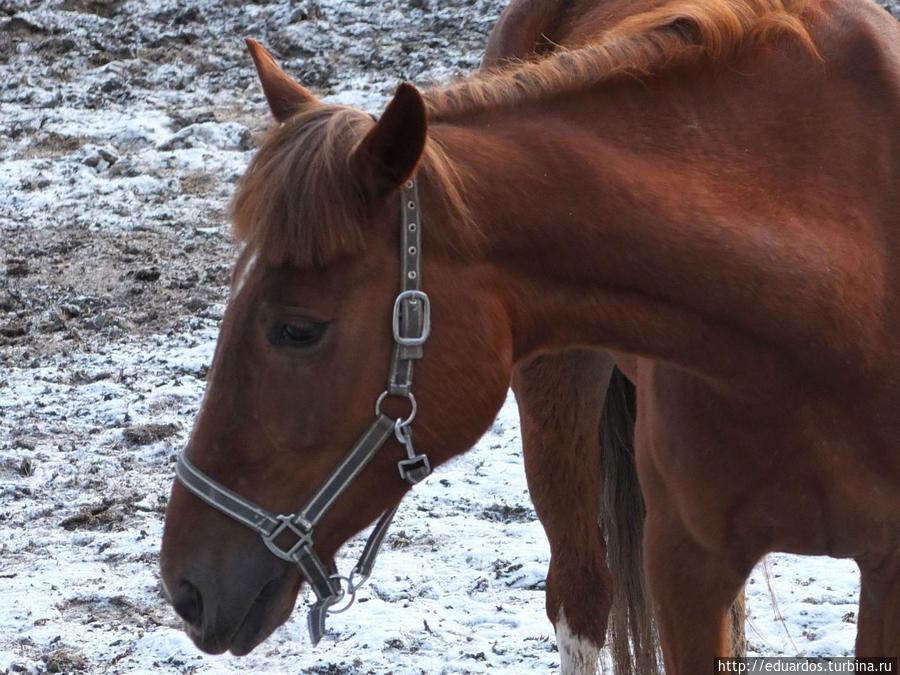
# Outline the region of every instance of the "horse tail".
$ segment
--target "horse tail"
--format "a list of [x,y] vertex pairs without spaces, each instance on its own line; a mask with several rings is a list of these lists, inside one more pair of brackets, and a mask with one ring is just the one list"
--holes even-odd
[[[619,369],[615,368],[610,381],[600,424],[600,431],[604,471],[600,513],[600,525],[605,535],[607,548],[607,562],[613,581],[613,598],[608,627],[607,645],[611,653],[615,675],[657,675],[663,672],[661,649],[644,576],[642,543],[645,507],[636,472],[634,449],[634,425],[636,417],[636,399],[634,386]],[[731,617],[733,655],[742,656],[746,653],[744,595],[743,590],[732,606]]]
[[636,411],[635,388],[619,369],[615,367],[608,388],[600,425],[604,477],[601,497],[600,522],[607,543],[607,562],[613,581],[613,597],[608,628],[607,645],[611,653],[615,675],[656,675],[662,672],[660,646],[643,572],[642,542],[645,507],[637,477],[634,455],[634,426]]

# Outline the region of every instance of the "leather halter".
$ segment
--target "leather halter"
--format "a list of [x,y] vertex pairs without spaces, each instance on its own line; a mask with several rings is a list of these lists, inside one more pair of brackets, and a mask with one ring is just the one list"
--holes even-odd
[[[288,515],[273,514],[204,474],[191,463],[184,451],[180,453],[176,467],[176,475],[183,485],[203,501],[260,534],[266,546],[278,557],[295,564],[318,598],[309,610],[308,627],[312,643],[317,644],[324,632],[326,613],[349,593],[351,605],[357,590],[368,578],[391,521],[399,505],[392,507],[381,516],[370,535],[359,561],[348,576],[339,575],[334,566],[325,565],[314,549],[315,529],[329,509],[393,434],[406,449],[407,458],[398,462],[400,477],[412,484],[418,483],[432,471],[426,454],[416,454],[412,441],[411,426],[417,411],[416,401],[411,391],[414,362],[422,357],[424,344],[430,332],[430,300],[421,289],[421,227],[416,180],[409,180],[401,191],[401,289],[395,300],[392,320],[394,347],[387,388],[378,398],[375,405],[375,419],[301,509]],[[382,402],[389,396],[408,398],[411,410],[407,417],[393,420],[381,412]],[[291,536],[297,540],[286,546],[275,542]],[[347,591],[342,590],[342,580],[347,582]]]

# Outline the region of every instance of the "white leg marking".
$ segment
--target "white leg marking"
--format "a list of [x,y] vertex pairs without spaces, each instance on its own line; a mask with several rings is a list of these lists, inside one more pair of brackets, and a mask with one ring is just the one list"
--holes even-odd
[[595,675],[598,671],[598,659],[600,655],[600,649],[593,643],[585,638],[576,635],[571,631],[565,615],[564,608],[561,607],[557,618],[556,627],[557,644],[561,663],[560,675]]

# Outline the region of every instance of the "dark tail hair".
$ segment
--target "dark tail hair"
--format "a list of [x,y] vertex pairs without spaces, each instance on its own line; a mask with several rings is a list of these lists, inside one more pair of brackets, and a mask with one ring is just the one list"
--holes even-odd
[[607,564],[613,580],[613,600],[609,623],[607,641],[613,660],[615,675],[657,675],[662,672],[660,646],[644,579],[642,545],[645,508],[637,477],[634,455],[634,423],[636,416],[635,388],[619,369],[615,367],[610,381],[600,425],[604,477],[600,513],[600,523],[607,543]]
[[[634,386],[617,367],[612,374],[600,423],[604,476],[600,506],[600,525],[606,538],[607,550],[607,564],[613,579],[613,600],[609,623],[607,641],[613,660],[615,675],[657,675],[663,671],[660,645],[644,577],[642,543],[645,508],[636,472],[634,452],[634,424],[636,417],[636,399]],[[746,651],[744,632],[744,596],[743,591],[732,607],[732,642],[735,655],[744,655]]]

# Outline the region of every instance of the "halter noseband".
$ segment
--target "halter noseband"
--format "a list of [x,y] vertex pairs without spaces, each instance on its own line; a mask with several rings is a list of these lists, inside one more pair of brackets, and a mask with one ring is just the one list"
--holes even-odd
[[[432,471],[426,454],[416,454],[412,441],[411,425],[416,415],[417,405],[411,390],[414,362],[422,357],[424,344],[430,332],[430,300],[421,289],[421,225],[416,181],[411,178],[401,191],[401,289],[395,300],[392,319],[394,347],[387,388],[378,398],[375,405],[375,419],[301,509],[288,515],[276,515],[245,498],[204,474],[188,460],[185,449],[178,457],[176,475],[183,485],[203,501],[258,533],[273,554],[296,565],[318,598],[309,610],[308,625],[311,641],[316,645],[324,633],[327,611],[349,593],[351,605],[357,590],[370,576],[378,552],[399,504],[386,511],[379,519],[369,537],[362,554],[349,576],[339,575],[334,565],[326,566],[313,548],[315,529],[331,506],[346,490],[392,434],[406,448],[407,458],[398,462],[400,477],[412,484],[418,483]],[[412,410],[407,417],[393,420],[381,412],[382,403],[389,395],[408,398]],[[290,547],[282,547],[275,540],[292,535],[297,539]],[[347,581],[347,592],[342,589],[341,580]]]

